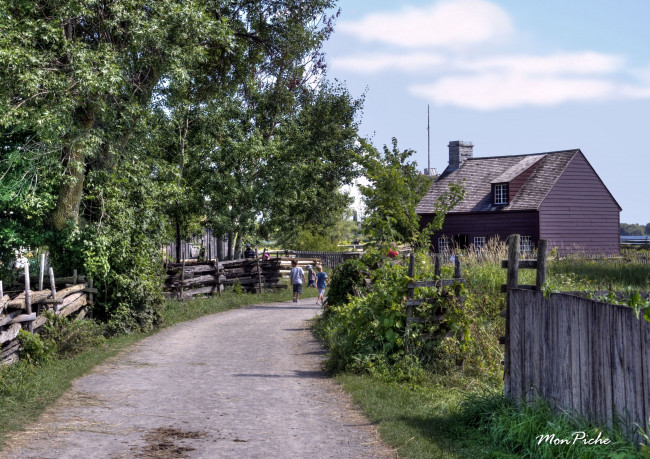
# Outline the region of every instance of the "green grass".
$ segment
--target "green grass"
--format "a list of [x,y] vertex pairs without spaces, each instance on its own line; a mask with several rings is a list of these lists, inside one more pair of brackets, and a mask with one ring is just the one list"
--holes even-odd
[[624,259],[607,259],[593,260],[577,258],[567,258],[560,260],[553,260],[549,265],[549,276],[556,277],[573,278],[578,284],[593,290],[624,290],[628,287],[644,290],[650,290],[650,265],[645,265]]
[[[102,346],[81,353],[67,359],[57,359],[39,366],[34,366],[22,361],[0,369],[0,451],[11,434],[23,430],[26,425],[35,421],[46,408],[51,405],[70,387],[74,379],[90,373],[94,367],[155,332],[172,325],[204,316],[252,304],[287,301],[292,299],[291,289],[284,289],[273,292],[266,292],[261,295],[251,294],[241,294],[231,291],[224,292],[223,297],[200,298],[190,302],[166,301],[161,311],[164,321],[162,326],[150,333],[137,333],[109,338]],[[317,289],[305,288],[303,298],[307,298],[317,296]]]
[[[609,457],[630,458],[648,458],[636,446],[623,438],[620,431],[599,429],[584,420],[566,415],[554,414],[545,403],[519,410],[504,398],[500,390],[476,389],[477,382],[461,377],[437,378],[438,382],[418,386],[389,383],[369,375],[340,374],[336,378],[352,396],[372,422],[376,423],[385,442],[394,447],[399,457],[408,458],[557,458],[605,458]],[[586,445],[578,443],[571,445],[552,445],[545,442],[538,444],[538,435],[554,435],[558,439],[573,438],[573,432],[585,432],[588,439],[595,439],[600,431],[602,439],[610,439],[609,445]]]

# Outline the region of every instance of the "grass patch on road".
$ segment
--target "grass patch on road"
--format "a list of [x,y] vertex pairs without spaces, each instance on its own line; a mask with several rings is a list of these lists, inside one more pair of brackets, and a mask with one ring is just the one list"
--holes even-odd
[[[254,304],[290,301],[292,297],[291,289],[282,289],[257,295],[227,291],[220,297],[202,298],[184,302],[167,300],[161,310],[163,324],[151,333],[136,333],[108,338],[103,345],[68,358],[54,359],[40,365],[32,365],[24,361],[0,369],[0,450],[2,450],[13,434],[22,430],[29,424],[36,421],[41,414],[70,388],[74,379],[88,374],[97,366],[140,340],[174,324],[196,319],[203,316]],[[317,289],[305,288],[302,299],[317,296]]]

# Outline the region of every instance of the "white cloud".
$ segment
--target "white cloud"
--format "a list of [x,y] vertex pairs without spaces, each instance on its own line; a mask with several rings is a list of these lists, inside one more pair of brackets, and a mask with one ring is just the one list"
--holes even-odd
[[356,73],[376,73],[391,70],[410,73],[426,71],[430,71],[433,69],[439,69],[448,63],[448,59],[444,56],[431,53],[420,52],[418,53],[397,54],[379,53],[372,53],[348,56],[334,59],[331,64],[332,68],[352,71]]
[[580,78],[515,74],[488,73],[473,76],[455,77],[444,77],[430,84],[413,85],[409,89],[411,93],[429,99],[439,105],[450,105],[477,110],[495,110],[526,106],[552,106],[567,102],[577,101],[638,98],[650,98],[650,88],[619,84],[605,79],[589,78]]
[[509,16],[504,10],[492,3],[482,0],[446,0],[424,8],[407,7],[398,12],[386,12],[370,14],[358,21],[341,22],[337,28],[339,32],[356,36],[366,42],[377,42],[409,48],[436,47],[455,49],[463,48],[468,46],[498,41],[510,35],[513,29]]

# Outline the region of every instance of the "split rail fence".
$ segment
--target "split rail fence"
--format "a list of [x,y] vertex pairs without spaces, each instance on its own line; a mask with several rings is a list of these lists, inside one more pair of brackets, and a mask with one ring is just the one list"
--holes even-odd
[[49,289],[44,288],[45,276],[44,269],[45,261],[42,255],[37,290],[32,290],[28,264],[24,268],[24,289],[7,293],[3,292],[3,284],[0,280],[0,364],[9,364],[18,360],[21,347],[18,337],[21,328],[34,334],[46,323],[47,318],[43,313],[50,310],[55,314],[80,318],[85,317],[94,304],[94,294],[99,292],[92,285],[92,280],[86,282],[84,278],[75,274],[71,277],[65,277],[55,278],[53,268],[49,267]]
[[[650,323],[642,318],[638,318],[632,308],[600,302],[565,293],[552,293],[546,298],[542,290],[545,273],[546,241],[540,241],[537,260],[519,260],[517,248],[519,243],[517,234],[510,237],[509,258],[502,263],[508,270],[504,374],[505,394],[519,403],[530,402],[541,397],[558,410],[570,409],[596,422],[611,426],[618,420],[631,438],[639,425],[647,430],[650,414]],[[537,268],[537,286],[518,285],[518,268]]]
[[[465,283],[462,273],[461,259],[460,256],[455,257],[454,268],[454,277],[451,279],[441,279],[442,265],[442,255],[436,254],[434,258],[434,280],[424,280],[412,282],[407,285],[406,318],[406,326],[405,353],[409,355],[410,351],[411,329],[413,323],[424,323],[433,321],[439,323],[444,319],[444,311],[437,311],[437,315],[433,317],[420,317],[415,314],[416,307],[423,303],[430,303],[435,300],[428,298],[422,298],[414,299],[415,288],[432,287],[448,287]],[[408,276],[413,278],[415,274],[415,254],[410,252],[409,261]]]

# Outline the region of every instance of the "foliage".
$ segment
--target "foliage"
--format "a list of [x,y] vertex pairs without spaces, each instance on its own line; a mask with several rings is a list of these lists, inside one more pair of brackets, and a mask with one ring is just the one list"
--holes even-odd
[[19,358],[33,365],[39,365],[50,361],[54,356],[56,352],[56,344],[52,339],[42,338],[37,334],[33,334],[21,329],[19,331],[18,338],[20,345]]
[[79,320],[71,319],[67,317],[48,312],[46,314],[48,320],[42,327],[39,332],[39,336],[45,341],[50,341],[56,343],[56,352],[58,356],[66,358],[91,349],[101,346],[105,341],[103,333],[105,327],[90,319]]
[[358,259],[348,259],[336,266],[330,276],[330,285],[327,298],[327,303],[329,307],[343,305],[347,303],[352,296],[356,296],[365,291],[365,279],[367,275],[366,265]]
[[645,224],[647,225],[634,224],[620,223],[620,235],[625,236],[639,236],[650,235],[650,223]]
[[385,146],[382,154],[366,142],[362,143],[366,151],[362,159],[363,175],[369,180],[369,185],[360,187],[366,209],[366,216],[363,222],[363,230],[366,235],[380,242],[415,242],[419,229],[419,216],[415,213],[415,209],[420,200],[428,190],[432,183],[430,178],[419,173],[417,169],[417,163],[407,161],[414,153],[413,149],[400,151],[397,144],[397,139],[392,138],[392,150]]

